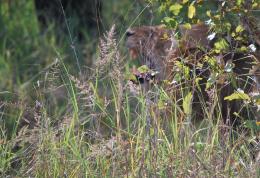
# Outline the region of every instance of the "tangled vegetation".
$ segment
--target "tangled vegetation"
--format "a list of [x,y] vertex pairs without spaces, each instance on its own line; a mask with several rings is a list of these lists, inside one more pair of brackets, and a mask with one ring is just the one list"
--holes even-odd
[[[32,0],[20,1],[12,4],[7,1],[0,4],[0,23],[3,27],[0,31],[0,76],[0,177],[7,177],[256,177],[260,176],[260,156],[259,133],[260,129],[259,106],[259,54],[260,45],[259,2],[255,0],[208,1],[200,0],[195,1],[183,0],[178,1],[158,0],[150,0],[145,2],[119,2],[115,4],[113,0],[104,3],[104,18],[103,26],[111,26],[100,38],[85,34],[77,44],[73,37],[75,29],[67,22],[66,31],[57,31],[55,24],[50,23],[43,33],[40,29]],[[161,81],[155,81],[157,72],[138,61],[130,60],[127,54],[124,40],[128,28],[145,23],[154,26],[159,20],[165,24],[165,29],[174,29],[174,36],[179,44],[178,52],[167,56],[170,64],[171,76]],[[185,49],[188,44],[181,35],[180,26],[189,31],[193,24],[206,23],[210,30],[206,37],[210,42],[210,47],[197,46],[195,51]],[[123,22],[112,25],[114,15]],[[235,111],[227,102],[238,104]],[[199,75],[194,71],[206,71],[206,75]],[[170,35],[164,34],[163,39],[170,40]],[[223,112],[223,104],[226,110],[227,116]],[[197,55],[198,50],[204,55]]]

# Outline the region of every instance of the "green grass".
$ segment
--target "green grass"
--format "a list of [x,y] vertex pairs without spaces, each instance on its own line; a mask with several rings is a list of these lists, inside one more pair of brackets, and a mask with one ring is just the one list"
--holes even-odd
[[[179,89],[182,94],[180,98],[168,95],[161,86],[154,86],[148,93],[142,91],[138,94],[133,94],[128,87],[140,87],[128,84],[124,77],[129,65],[125,57],[119,51],[120,45],[118,41],[123,42],[124,31],[136,20],[137,25],[143,21],[141,12],[144,8],[131,10],[130,12],[121,11],[123,6],[133,7],[132,3],[106,4],[104,8],[109,9],[104,26],[112,24],[116,11],[118,18],[126,19],[123,24],[116,26],[120,31],[117,38],[112,32],[108,33],[104,43],[103,51],[95,52],[95,43],[99,40],[86,37],[86,44],[79,44],[79,49],[86,47],[88,52],[86,56],[95,58],[96,63],[87,60],[86,64],[95,63],[90,71],[82,66],[82,74],[78,75],[75,55],[69,47],[70,43],[66,39],[68,34],[60,34],[62,38],[57,38],[55,30],[51,25],[44,34],[40,34],[33,6],[33,1],[17,1],[12,7],[5,3],[0,3],[1,11],[0,25],[5,27],[0,33],[1,38],[0,73],[0,177],[7,177],[123,177],[256,177],[260,176],[259,164],[253,158],[255,148],[257,144],[257,133],[244,131],[230,133],[232,129],[223,124],[221,116],[212,114],[212,110],[220,112],[219,104],[216,99],[211,108],[205,106],[203,120],[194,123],[191,116],[194,111],[182,108],[190,108],[191,102],[190,98],[186,97],[188,92],[192,91],[191,86]],[[79,62],[84,63],[81,57]],[[16,21],[20,16],[22,20]],[[89,43],[92,39],[96,42]],[[130,13],[129,17],[124,13]]]

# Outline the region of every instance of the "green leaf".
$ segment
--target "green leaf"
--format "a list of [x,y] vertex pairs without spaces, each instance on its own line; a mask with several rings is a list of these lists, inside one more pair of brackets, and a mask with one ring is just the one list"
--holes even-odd
[[240,46],[242,47],[238,48],[238,52],[247,52],[248,50],[249,49],[245,46]]
[[161,39],[163,40],[167,40],[170,39],[169,35],[166,33],[164,33]]
[[207,9],[206,14],[208,17],[211,17],[211,12],[212,11],[208,10]]
[[190,77],[190,68],[189,67],[184,65],[183,67],[183,71],[185,79],[189,79]]
[[169,9],[169,11],[173,13],[174,15],[178,15],[180,12],[183,6],[181,4],[177,3],[176,3],[172,5],[171,5]]
[[144,65],[140,66],[137,70],[141,73],[146,73],[150,71],[149,67],[147,65]]
[[171,27],[174,28],[177,26],[177,22],[174,18],[168,17],[164,17],[162,21],[164,23],[165,23]]
[[206,144],[202,142],[195,142],[194,145],[197,151],[202,151],[206,146]]
[[166,4],[164,3],[162,3],[159,7],[158,11],[161,13],[165,11],[166,9]]
[[195,15],[196,13],[196,9],[194,5],[192,4],[194,3],[190,4],[190,6],[188,8],[188,18],[192,19]]
[[252,8],[255,9],[253,8],[257,8],[258,4],[257,2],[256,2],[252,4]]
[[167,23],[171,23],[169,22],[174,21],[174,19],[169,17],[164,17],[164,19],[163,20]]
[[174,81],[176,81],[178,83],[181,81],[182,77],[180,73],[176,73],[174,77]]
[[189,30],[190,28],[191,30],[191,24],[190,23],[186,23],[182,25],[184,28]]
[[137,82],[137,79],[135,75],[131,73],[129,74],[125,77],[129,80]]
[[230,31],[231,29],[231,24],[228,22],[227,21],[224,25],[227,30]]
[[238,6],[242,4],[241,3],[245,0],[236,0],[236,3]]
[[217,60],[217,59],[213,57],[205,56],[204,61],[205,59],[205,63],[206,62],[211,66],[209,67],[214,68],[218,65]]
[[196,77],[195,79],[195,83],[198,89],[201,91],[200,82],[200,81],[204,79],[200,77]]
[[192,94],[190,91],[184,98],[183,102],[183,106],[184,112],[185,114],[190,115],[191,113],[191,106],[192,98]]
[[218,14],[214,16],[215,19],[220,20],[221,18],[222,17]]
[[210,88],[212,85],[216,83],[217,75],[215,72],[213,73],[211,73],[211,74],[207,81],[206,86],[206,90]]
[[161,100],[159,100],[157,105],[158,105],[159,110],[165,109],[166,107],[166,106],[164,101],[160,99]]
[[189,0],[182,0],[182,4],[186,4]]
[[246,94],[244,92],[236,91],[234,93],[224,98],[224,100],[232,101],[233,100],[250,100],[250,97]]
[[235,33],[239,33],[245,30],[244,29],[241,25],[240,25],[238,25],[235,30],[237,32]]
[[228,44],[225,39],[221,38],[223,39],[221,39],[214,44],[216,52],[220,52],[223,51],[228,48],[229,45]]

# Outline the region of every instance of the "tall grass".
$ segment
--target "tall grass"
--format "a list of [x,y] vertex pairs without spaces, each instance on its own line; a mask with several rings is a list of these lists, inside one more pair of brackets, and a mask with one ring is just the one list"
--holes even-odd
[[[260,176],[259,164],[254,157],[257,150],[257,133],[244,131],[231,134],[231,128],[223,124],[221,114],[214,115],[213,112],[220,113],[216,92],[213,92],[211,107],[203,105],[203,113],[202,120],[194,122],[192,118],[193,112],[191,108],[192,99],[189,94],[193,92],[192,86],[181,87],[178,94],[170,95],[161,85],[154,85],[147,91],[140,86],[125,81],[126,59],[119,51],[118,41],[115,36],[116,25],[100,40],[99,51],[99,56],[94,64],[94,69],[85,76],[83,68],[80,77],[69,66],[64,55],[67,47],[58,44],[51,31],[46,37],[40,40],[31,33],[22,32],[21,43],[29,34],[30,38],[28,46],[22,44],[10,45],[10,39],[20,39],[20,37],[10,37],[16,33],[8,28],[4,41],[9,42],[2,46],[2,61],[12,72],[0,70],[4,73],[11,73],[17,70],[12,76],[18,81],[26,96],[21,97],[20,90],[11,94],[13,101],[5,99],[0,104],[1,113],[0,126],[0,177],[137,177],[255,177]],[[37,70],[31,74],[24,68],[18,70],[13,62],[7,60],[10,50],[14,50],[13,55],[9,56],[13,59],[19,59],[19,50],[22,57],[28,55],[28,60],[38,60],[40,56],[50,60],[44,69]],[[33,22],[28,20],[22,27],[26,30],[36,26]],[[8,85],[1,83],[1,87],[9,91]],[[8,77],[1,79],[7,83],[11,81]],[[35,55],[29,55],[33,50],[37,50]],[[21,75],[22,70],[26,70],[25,75]],[[27,7],[33,7],[29,2]],[[37,35],[39,29],[34,29]],[[42,61],[34,62],[38,65]]]
[[[60,71],[59,76],[68,94],[68,99],[65,114],[53,123],[54,117],[48,114],[46,102],[41,98],[30,111],[32,115],[27,121],[29,122],[19,129],[15,129],[11,138],[7,140],[6,133],[2,127],[1,136],[1,170],[2,176],[10,175],[14,176],[57,177],[63,176],[68,177],[165,177],[233,177],[237,176],[246,177],[254,177],[258,175],[258,164],[253,160],[250,146],[256,145],[255,135],[239,133],[238,138],[233,138],[224,124],[218,118],[215,123],[205,115],[203,123],[198,126],[189,121],[189,116],[175,101],[171,104],[159,107],[153,98],[163,99],[167,98],[165,91],[157,85],[150,91],[133,95],[129,92],[130,82],[126,87],[122,86],[123,69],[119,65],[121,60],[113,34],[113,27],[101,44],[100,57],[96,65],[97,70],[89,80],[82,81],[70,75],[60,56],[55,70]],[[21,108],[22,112],[27,112]],[[20,117],[24,114],[20,113]]]

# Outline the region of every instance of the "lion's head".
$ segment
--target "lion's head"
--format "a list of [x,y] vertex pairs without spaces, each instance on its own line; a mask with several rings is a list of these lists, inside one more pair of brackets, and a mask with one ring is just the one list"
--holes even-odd
[[159,72],[159,77],[162,78],[164,74],[165,64],[165,59],[168,54],[169,51],[172,47],[177,45],[177,42],[175,38],[173,38],[174,32],[173,30],[169,30],[162,26],[144,26],[140,27],[134,27],[127,30],[126,35],[126,45],[129,50],[130,54],[130,56],[134,59],[138,57],[139,57],[142,65],[147,65],[150,69],[155,70]]

